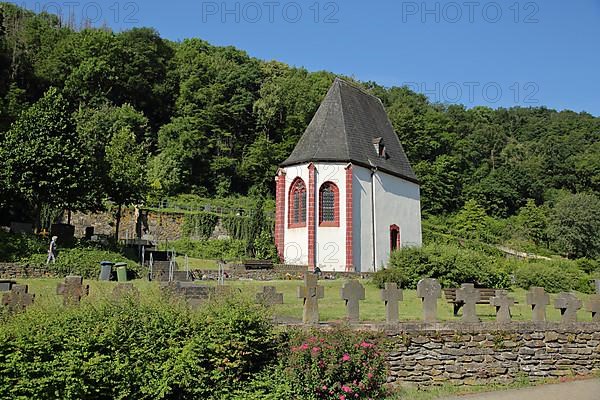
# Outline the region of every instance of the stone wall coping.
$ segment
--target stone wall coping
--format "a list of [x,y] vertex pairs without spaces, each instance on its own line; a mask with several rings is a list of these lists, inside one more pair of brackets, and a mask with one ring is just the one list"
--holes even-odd
[[[352,329],[361,330],[367,330],[383,332],[389,336],[396,336],[404,334],[413,334],[417,333],[427,334],[432,332],[453,334],[456,333],[462,334],[506,332],[511,333],[554,332],[573,334],[582,333],[591,333],[600,332],[600,323],[596,322],[578,322],[574,323],[546,322],[514,322],[503,324],[492,322],[473,323],[451,322],[426,323],[422,322],[401,322],[397,324],[375,323],[360,323],[348,324]],[[282,326],[305,328],[329,329],[338,326],[344,322],[332,323],[322,323],[310,325],[298,323],[281,323]]]

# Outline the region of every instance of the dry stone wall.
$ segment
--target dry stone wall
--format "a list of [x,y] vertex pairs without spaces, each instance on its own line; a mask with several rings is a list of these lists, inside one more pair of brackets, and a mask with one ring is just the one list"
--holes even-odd
[[532,380],[570,375],[587,375],[600,372],[600,323],[576,323],[568,324],[523,322],[507,324],[486,323],[478,324],[402,324],[385,329],[386,335],[391,341],[387,358],[390,369],[388,381],[395,384],[434,385],[447,384],[466,385],[488,383],[507,383],[524,376]]

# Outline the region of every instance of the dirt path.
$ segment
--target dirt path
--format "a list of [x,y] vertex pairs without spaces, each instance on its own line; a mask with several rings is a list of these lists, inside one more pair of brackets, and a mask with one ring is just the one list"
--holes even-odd
[[600,400],[600,380],[594,379],[566,383],[546,385],[523,389],[461,396],[457,397],[447,398],[445,400]]

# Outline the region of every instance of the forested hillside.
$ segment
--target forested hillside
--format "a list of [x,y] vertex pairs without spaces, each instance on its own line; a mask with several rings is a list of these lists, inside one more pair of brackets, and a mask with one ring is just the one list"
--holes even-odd
[[[0,2],[0,199],[3,209],[15,214],[27,209],[38,216],[46,209],[91,210],[101,208],[105,199],[119,205],[187,193],[220,198],[237,194],[273,196],[273,178],[278,164],[286,158],[305,129],[335,76],[329,72],[310,72],[274,61],[261,61],[233,47],[216,47],[198,38],[176,43],[163,39],[154,29],[138,28],[116,34],[107,29],[74,29],[64,26],[55,15],[37,14]],[[544,247],[564,235],[558,211],[562,206],[566,220],[582,219],[594,224],[580,232],[576,247],[558,247],[565,255],[592,256],[599,255],[598,221],[600,182],[600,118],[584,113],[536,108],[495,109],[430,103],[426,97],[403,87],[385,88],[373,82],[358,82],[382,100],[421,182],[425,215],[476,215],[483,210],[483,216],[505,219],[512,216],[527,238]],[[457,224],[466,236],[472,234],[467,223]]]

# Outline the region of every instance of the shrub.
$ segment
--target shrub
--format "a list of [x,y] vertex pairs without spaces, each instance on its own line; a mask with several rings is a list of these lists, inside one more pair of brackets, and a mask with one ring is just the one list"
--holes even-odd
[[337,400],[381,398],[384,394],[383,384],[385,383],[387,374],[384,358],[380,351],[379,346],[375,344],[372,335],[350,331],[345,328],[336,328],[329,332],[317,331],[307,334],[300,334],[291,340],[291,346],[286,363],[286,369],[295,398],[306,399],[333,399]]
[[417,248],[408,248],[391,254],[389,269],[375,273],[374,282],[381,288],[385,282],[395,282],[402,287],[415,289],[419,280],[425,277],[437,278],[444,287],[457,287],[464,283],[472,282],[489,288],[506,288],[510,286],[510,280],[503,258],[490,255],[479,251],[446,244],[435,244]]
[[533,262],[521,262],[515,272],[515,281],[518,286],[527,289],[533,286],[537,286],[544,287],[547,292],[554,293],[575,290],[586,293],[590,293],[592,289],[589,276],[577,267],[575,263],[567,261],[537,261]]
[[37,253],[41,253],[45,252],[50,243],[35,235],[17,234],[10,234],[0,230],[0,262],[14,262],[18,261],[22,258],[30,256]]
[[84,304],[76,308],[64,308],[44,309],[33,307],[26,313],[9,318],[0,327],[0,398],[65,399],[222,399],[243,389],[252,375],[259,373],[274,356],[277,342],[271,323],[263,308],[244,299],[234,297],[207,305],[205,312],[195,313],[179,302],[154,302],[146,298],[140,300],[104,301]]
[[[97,278],[100,273],[100,261],[122,262],[127,263],[127,268],[131,275],[137,277],[142,275],[141,267],[137,263],[130,260],[118,253],[106,250],[101,250],[90,246],[85,248],[72,248],[63,249],[59,248],[55,264],[52,263],[46,266],[48,270],[61,276],[74,275],[80,275],[86,278]],[[29,257],[22,259],[21,262],[31,265],[46,265],[47,253],[43,254],[35,254]]]

